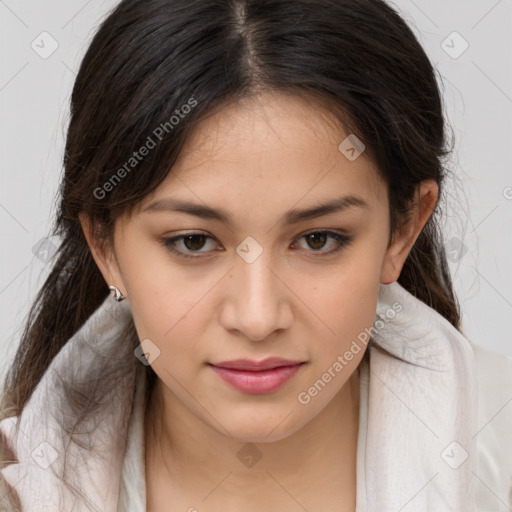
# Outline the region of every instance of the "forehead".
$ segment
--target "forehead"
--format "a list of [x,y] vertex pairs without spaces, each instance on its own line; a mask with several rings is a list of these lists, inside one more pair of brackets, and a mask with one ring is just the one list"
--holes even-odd
[[198,124],[184,145],[178,159],[159,188],[142,203],[146,206],[156,199],[170,195],[217,204],[236,203],[242,201],[246,204],[281,203],[290,208],[299,202],[305,205],[326,197],[335,197],[344,194],[357,194],[371,204],[377,202],[385,205],[385,186],[372,161],[364,152],[354,160],[349,160],[338,147],[349,135],[341,125],[321,104],[310,102],[299,96],[274,92],[269,92],[218,108]]

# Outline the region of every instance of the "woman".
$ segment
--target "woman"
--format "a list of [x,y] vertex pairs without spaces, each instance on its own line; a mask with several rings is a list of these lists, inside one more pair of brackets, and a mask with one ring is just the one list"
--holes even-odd
[[85,55],[73,90],[60,205],[55,231],[63,239],[53,269],[37,297],[4,388],[2,403],[2,492],[7,510],[181,511],[477,511],[509,506],[512,479],[511,446],[504,429],[510,419],[512,361],[472,346],[464,336],[439,227],[439,207],[447,173],[445,124],[434,70],[416,38],[395,11],[382,1],[308,0],[285,2],[278,0],[124,0],[103,23]]

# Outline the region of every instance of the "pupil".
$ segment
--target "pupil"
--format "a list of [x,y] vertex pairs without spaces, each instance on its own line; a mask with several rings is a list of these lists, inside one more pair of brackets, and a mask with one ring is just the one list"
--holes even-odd
[[[204,244],[204,241],[205,235],[198,234],[196,235],[191,235],[184,238],[184,242],[188,249],[193,250],[197,250],[201,248],[202,248],[203,244],[198,244],[201,246],[199,247],[191,247],[186,243],[192,239],[202,238]],[[193,246],[196,245],[192,243]]]
[[[322,242],[319,247],[311,247],[314,249],[321,249],[325,243],[326,234],[324,233],[318,233],[314,234],[311,234],[307,236],[314,239],[316,239],[320,238]],[[313,241],[313,243],[314,245],[315,241]]]

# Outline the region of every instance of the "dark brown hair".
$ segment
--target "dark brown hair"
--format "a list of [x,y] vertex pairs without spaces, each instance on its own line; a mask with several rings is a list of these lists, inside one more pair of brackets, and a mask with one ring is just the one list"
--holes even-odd
[[[124,0],[111,12],[98,29],[81,64],[72,93],[59,206],[52,234],[62,239],[50,273],[36,297],[28,317],[15,358],[6,376],[1,403],[0,418],[19,415],[53,358],[106,298],[109,290],[91,254],[78,219],[81,212],[89,218],[99,238],[110,242],[116,218],[133,209],[164,180],[196,123],[225,105],[251,95],[272,90],[312,98],[335,114],[346,131],[360,138],[389,188],[391,236],[406,221],[416,188],[422,180],[435,179],[442,196],[447,169],[446,158],[453,148],[447,146],[446,127],[437,74],[411,29],[393,8],[381,0]],[[401,285],[460,329],[460,313],[452,286],[440,230],[439,203],[410,252],[398,280]],[[150,137],[157,142],[156,147],[107,191],[104,186]],[[156,374],[147,366],[148,382],[153,382]],[[6,452],[0,454],[3,466],[10,455]],[[90,380],[107,378],[97,374]],[[138,341],[132,328],[133,344]]]

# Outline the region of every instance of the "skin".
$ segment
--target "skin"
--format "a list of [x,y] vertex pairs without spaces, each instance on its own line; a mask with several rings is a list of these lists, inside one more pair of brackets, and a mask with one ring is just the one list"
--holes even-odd
[[[165,182],[142,202],[135,213],[117,220],[113,246],[102,245],[93,238],[86,219],[81,219],[85,235],[107,284],[115,284],[130,302],[140,340],[150,339],[161,353],[151,364],[159,378],[146,417],[146,478],[148,511],[315,511],[354,511],[356,499],[356,456],[359,403],[359,368],[366,346],[307,404],[300,403],[297,396],[311,387],[364,330],[374,323],[379,284],[395,282],[411,249],[439,199],[435,181],[423,181],[417,189],[412,218],[394,238],[388,249],[389,209],[386,186],[365,153],[351,162],[337,148],[347,136],[314,104],[290,95],[266,93],[224,108],[198,125]],[[270,355],[307,362],[294,377],[270,394],[243,394],[219,378],[206,363],[245,358],[261,361]],[[288,226],[280,225],[285,213],[292,208],[300,209],[347,194],[358,195],[368,203],[368,208],[355,207]],[[151,202],[171,196],[227,211],[233,225],[170,211],[143,211]],[[170,252],[158,239],[181,235],[190,230],[207,234],[209,238],[177,241],[176,249],[198,258],[187,260]],[[316,240],[304,233],[323,230],[343,231],[353,236],[353,242],[331,255],[321,256],[338,246],[334,237]],[[238,255],[236,248],[249,236],[254,238],[263,251],[251,264]],[[261,459],[250,468],[241,462],[236,453],[249,442],[247,449],[261,453]]]

